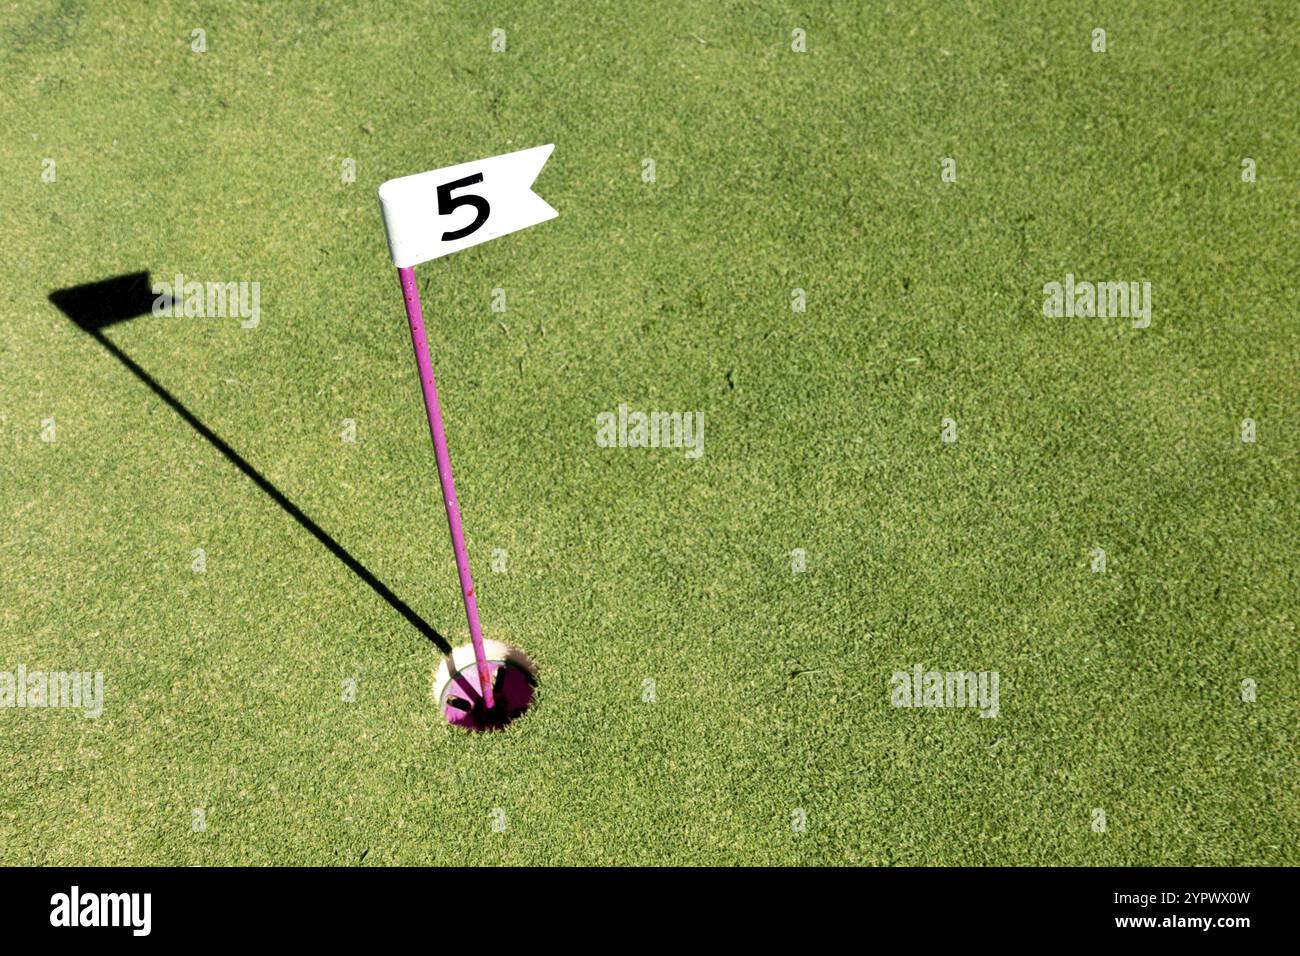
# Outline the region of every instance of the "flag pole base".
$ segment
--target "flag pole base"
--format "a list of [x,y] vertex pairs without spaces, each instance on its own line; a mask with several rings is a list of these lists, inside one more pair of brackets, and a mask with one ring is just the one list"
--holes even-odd
[[465,645],[457,649],[440,664],[435,681],[434,694],[439,709],[445,719],[454,726],[471,731],[499,730],[523,715],[533,701],[537,684],[537,667],[520,648],[499,641],[484,640],[483,649],[492,692],[493,705],[489,707],[484,700],[477,657],[473,645]]

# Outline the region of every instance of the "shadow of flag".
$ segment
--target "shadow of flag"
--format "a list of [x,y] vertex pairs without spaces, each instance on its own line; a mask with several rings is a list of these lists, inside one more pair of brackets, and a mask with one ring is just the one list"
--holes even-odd
[[156,296],[151,290],[149,271],[142,271],[57,290],[49,294],[48,299],[79,327],[89,332],[95,332],[113,324],[151,313]]
[[452,649],[444,637],[251,464],[124,351],[102,332],[107,326],[151,313],[156,296],[152,293],[149,272],[143,271],[53,291],[48,294],[48,300],[89,335],[223,456],[444,654],[450,654]]

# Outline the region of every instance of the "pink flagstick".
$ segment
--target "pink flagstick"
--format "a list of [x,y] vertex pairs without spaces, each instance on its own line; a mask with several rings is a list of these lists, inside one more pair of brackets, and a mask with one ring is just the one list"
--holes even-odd
[[412,267],[398,269],[437,463],[437,467],[467,618],[477,665],[477,670],[485,708],[490,712],[495,706],[490,672],[486,658],[474,591],[437,392],[429,355],[421,305]]

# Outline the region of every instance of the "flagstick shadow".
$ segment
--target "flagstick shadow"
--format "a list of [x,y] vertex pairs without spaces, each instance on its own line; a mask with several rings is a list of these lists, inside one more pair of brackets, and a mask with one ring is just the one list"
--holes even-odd
[[446,639],[237,452],[199,419],[147,372],[103,334],[103,327],[152,311],[153,297],[147,272],[122,276],[96,283],[51,292],[48,298],[76,324],[96,341],[308,532],[444,654],[450,654],[452,649]]

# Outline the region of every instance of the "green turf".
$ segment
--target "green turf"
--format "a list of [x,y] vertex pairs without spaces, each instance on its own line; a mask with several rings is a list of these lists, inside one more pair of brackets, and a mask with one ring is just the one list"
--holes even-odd
[[[0,27],[0,231],[0,669],[103,671],[104,715],[0,709],[0,862],[67,864],[829,863],[1296,864],[1299,333],[1295,313],[1300,20],[1290,3],[1099,4],[625,3],[238,4],[59,2],[6,3]],[[437,649],[46,297],[56,289],[134,271],[261,284],[261,323],[144,316],[103,333],[455,645],[468,640],[397,283],[387,256],[374,190],[384,179],[552,141],[558,145],[537,186],[559,219],[418,268],[486,632],[522,645],[543,669],[536,708],[503,735],[468,737],[443,724],[430,699]],[[1000,672],[1000,715],[891,707],[889,675],[915,665]],[[703,410],[705,453],[596,447],[595,416],[624,402],[635,409]],[[1153,322],[1042,316],[1043,283],[1077,278],[1152,282]],[[1089,50],[1094,26],[1107,29],[1107,53]],[[807,54],[790,51],[793,28],[807,30]],[[1089,571],[1092,548],[1106,549],[1106,573]],[[208,52],[191,52],[192,28],[206,29]]]

